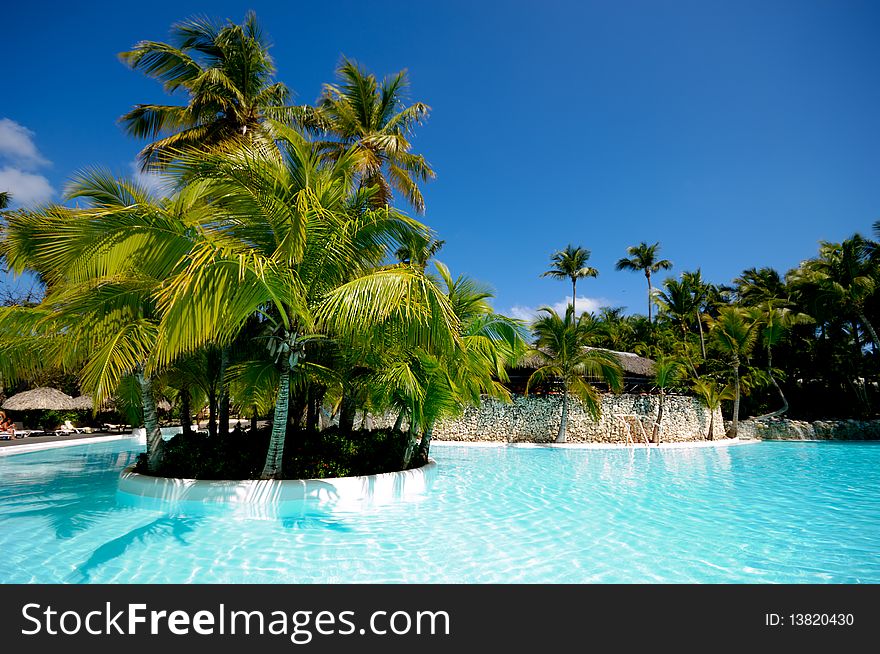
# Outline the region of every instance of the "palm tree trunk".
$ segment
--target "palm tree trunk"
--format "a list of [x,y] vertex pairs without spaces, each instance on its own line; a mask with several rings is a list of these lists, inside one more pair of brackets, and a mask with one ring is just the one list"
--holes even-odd
[[341,402],[339,424],[340,433],[345,434],[349,434],[353,431],[356,411],[356,405],[350,395],[344,394]]
[[714,440],[714,409],[710,407],[710,420],[708,429],[707,440]]
[[757,417],[755,420],[761,420],[782,415],[788,410],[789,404],[781,388],[772,374],[772,353],[769,344],[767,348],[768,360],[768,375],[773,385],[776,389],[784,405],[779,409]]
[[230,409],[228,389],[225,382],[226,371],[229,363],[229,347],[224,345],[221,349],[221,358],[219,376],[219,414],[217,432],[218,436],[228,436],[229,430],[229,425]]
[[161,435],[158,418],[155,399],[153,395],[152,381],[144,372],[143,367],[139,366],[136,375],[137,380],[140,388],[144,419],[148,460],[147,467],[149,471],[154,471],[161,461],[164,451],[164,442]]
[[702,356],[705,362],[707,356],[704,333],[702,326],[702,322],[700,318],[700,313],[698,309],[696,314],[699,331]]
[[273,423],[269,446],[263,470],[261,474],[261,479],[279,479],[282,475],[282,461],[286,435],[289,404],[290,380],[290,369],[288,357],[284,356],[281,359],[281,373],[279,389],[273,417]]
[[209,405],[208,428],[209,434],[213,439],[217,434],[217,411],[218,405],[216,387],[217,386],[212,384],[209,394]]
[[652,286],[650,270],[646,269],[645,274],[647,280],[648,288],[648,318],[650,324],[652,321]]
[[393,428],[395,432],[396,431],[401,431],[404,417],[404,412],[405,411],[401,410],[398,415]]
[[409,466],[413,456],[416,446],[416,435],[413,424],[411,421],[407,434],[407,446],[404,453],[402,464],[402,469],[407,469]]
[[738,431],[738,422],[740,402],[740,390],[739,367],[739,362],[737,361],[734,367],[735,389],[735,395],[731,427],[727,434],[727,438],[736,438]]
[[252,408],[252,412],[250,424],[250,429],[251,433],[255,433],[257,429],[257,425],[258,419],[257,409],[256,405]]
[[314,433],[318,431],[318,393],[316,387],[310,384],[307,390],[307,401],[306,430],[309,432]]
[[562,414],[557,437],[555,443],[565,443],[567,438],[566,432],[568,416],[568,389],[566,385],[563,393],[562,410]]
[[192,422],[191,405],[191,395],[188,385],[180,390],[180,415],[182,434],[185,435],[189,435],[192,433],[191,426]]
[[652,432],[652,442],[658,445],[660,444],[661,434],[661,430],[664,408],[664,404],[665,394],[662,388],[660,391],[659,401],[658,416]]
[[573,315],[575,319],[577,318],[576,307],[576,278],[572,278],[572,309]]
[[858,316],[860,321],[867,330],[872,340],[872,345],[876,346],[880,345],[880,341],[874,328],[872,324],[868,319],[864,312],[860,311]]
[[418,450],[419,454],[419,458],[422,465],[426,464],[428,460],[429,450],[433,432],[434,425],[433,420],[428,426],[423,434]]

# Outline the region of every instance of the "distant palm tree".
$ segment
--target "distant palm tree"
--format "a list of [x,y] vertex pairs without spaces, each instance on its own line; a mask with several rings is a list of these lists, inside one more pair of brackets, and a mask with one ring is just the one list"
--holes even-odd
[[616,265],[616,270],[642,271],[646,277],[648,286],[648,321],[652,322],[652,313],[653,289],[650,275],[659,271],[672,268],[672,262],[666,259],[658,259],[658,252],[660,248],[659,242],[649,245],[642,241],[639,245],[627,247],[628,258],[621,258]]
[[543,273],[541,277],[550,277],[561,280],[570,279],[572,284],[572,307],[576,317],[576,285],[578,279],[598,276],[598,269],[586,265],[591,255],[590,250],[569,244],[564,250],[557,251],[551,255],[551,269]]
[[684,365],[682,361],[674,358],[667,358],[656,362],[653,386],[659,391],[659,403],[657,419],[652,432],[652,441],[658,445],[660,444],[662,423],[664,412],[665,399],[667,391],[678,383],[684,376]]
[[702,378],[693,382],[692,389],[701,402],[709,409],[710,414],[710,418],[707,435],[707,440],[714,440],[714,415],[723,400],[735,400],[735,394],[734,388],[728,384],[721,389],[715,381]]
[[534,353],[545,362],[531,374],[526,387],[526,395],[532,385],[547,380],[560,380],[563,386],[562,413],[556,443],[566,442],[569,396],[573,394],[580,399],[588,413],[598,418],[601,411],[599,391],[585,379],[591,377],[605,380],[613,390],[619,391],[622,385],[622,372],[619,362],[609,351],[587,347],[591,336],[588,320],[574,318],[573,306],[568,308],[563,319],[551,308],[545,307],[540,310],[546,314],[535,321],[533,330],[537,338]]
[[731,438],[736,438],[738,431],[739,413],[741,394],[741,379],[740,372],[741,366],[751,353],[757,341],[759,328],[758,313],[755,309],[736,307],[725,307],[719,310],[718,318],[706,317],[710,330],[710,335],[716,348],[729,363],[734,379],[734,402],[731,427],[727,435]]
[[171,29],[171,43],[141,40],[131,51],[120,53],[119,58],[127,65],[162,83],[166,92],[184,91],[187,97],[185,105],[140,104],[120,118],[120,122],[129,134],[139,138],[159,139],[144,148],[138,155],[144,169],[152,166],[161,168],[173,159],[176,151],[194,146],[213,148],[244,142],[270,147],[272,142],[266,120],[271,117],[287,123],[300,110],[287,106],[289,91],[284,84],[273,81],[274,63],[268,52],[269,46],[253,12],[247,12],[244,23],[219,25],[203,17],[196,17],[174,24]]
[[[818,258],[808,260],[791,273],[791,280],[795,288],[810,289],[816,300],[839,315],[858,320],[866,331],[875,346],[880,347],[880,339],[866,313],[866,303],[878,287],[876,266],[871,260],[872,244],[858,233],[840,243],[821,242]],[[854,335],[858,341],[858,331],[854,326]]]
[[406,105],[404,91],[410,84],[405,70],[385,78],[380,83],[373,74],[369,74],[354,61],[344,58],[337,70],[338,84],[326,84],[319,105],[306,126],[335,135],[339,140],[321,144],[332,157],[338,156],[351,149],[357,154],[357,170],[362,186],[378,186],[378,192],[372,200],[376,206],[391,204],[392,188],[402,194],[417,213],[424,213],[425,203],[417,182],[427,182],[435,177],[435,173],[422,155],[412,154],[408,138],[417,126],[427,118],[430,107],[421,101]]
[[0,192],[0,210],[7,208],[11,200],[11,195],[7,192]]
[[395,252],[396,258],[402,263],[416,265],[420,267],[424,270],[429,262],[445,244],[444,240],[435,239],[429,235],[414,232],[406,235],[401,239],[402,243]]

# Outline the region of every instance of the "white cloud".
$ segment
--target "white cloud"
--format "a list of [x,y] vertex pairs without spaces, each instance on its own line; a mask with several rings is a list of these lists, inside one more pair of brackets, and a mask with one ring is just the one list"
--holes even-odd
[[34,141],[34,132],[14,121],[8,118],[0,118],[0,165],[0,191],[7,192],[11,195],[13,206],[24,206],[45,203],[52,199],[55,191],[46,177],[35,172],[37,168],[52,164],[41,155]]
[[50,201],[55,192],[48,179],[40,175],[28,172],[8,166],[0,169],[0,190],[9,192],[12,197],[12,201],[15,206],[24,206],[44,203]]
[[140,165],[137,161],[130,162],[130,167],[133,180],[145,188],[152,194],[158,197],[167,196],[171,190],[172,182],[165,176],[155,173],[142,171]]
[[51,164],[39,152],[33,139],[35,133],[9,118],[1,118],[0,123],[0,158],[20,169],[31,170],[38,167]]
[[[603,307],[610,306],[611,302],[602,298],[592,298],[584,296],[577,296],[576,308],[579,314],[583,312],[596,312]],[[512,317],[531,322],[538,316],[540,307],[533,307],[520,305],[516,305],[510,308],[509,315]],[[541,306],[549,306],[562,316],[571,302],[571,296],[566,296],[564,299],[552,304]]]

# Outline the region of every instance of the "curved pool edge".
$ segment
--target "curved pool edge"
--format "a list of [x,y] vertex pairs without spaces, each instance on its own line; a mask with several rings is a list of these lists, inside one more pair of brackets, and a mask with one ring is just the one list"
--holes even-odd
[[267,480],[203,480],[157,477],[136,473],[133,466],[128,466],[121,472],[117,485],[117,502],[123,506],[145,508],[167,512],[200,515],[221,512],[268,518],[296,516],[314,512],[326,513],[358,511],[369,507],[416,500],[423,497],[430,490],[437,473],[437,463],[431,458],[426,465],[415,469],[361,476],[317,479]]

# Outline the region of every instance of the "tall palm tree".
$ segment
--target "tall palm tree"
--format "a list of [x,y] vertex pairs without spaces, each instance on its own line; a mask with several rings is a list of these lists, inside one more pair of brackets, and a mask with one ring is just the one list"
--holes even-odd
[[759,322],[755,310],[739,307],[725,307],[720,309],[717,317],[706,316],[713,344],[722,356],[726,359],[734,378],[734,402],[731,426],[727,435],[731,438],[737,437],[741,394],[741,366],[752,351],[757,341]]
[[572,306],[576,317],[576,286],[578,279],[598,276],[598,269],[586,265],[592,253],[587,249],[569,244],[565,249],[554,252],[551,256],[551,269],[543,273],[541,277],[550,277],[561,280],[570,279],[572,284]]
[[628,257],[621,258],[616,264],[616,270],[642,271],[647,279],[648,291],[648,321],[652,321],[653,288],[651,280],[652,274],[672,268],[672,262],[666,259],[658,259],[658,252],[660,248],[659,242],[649,245],[643,241],[639,245],[627,247]]
[[315,338],[403,338],[441,346],[451,342],[457,321],[446,299],[418,266],[379,266],[389,250],[413,232],[425,233],[428,229],[393,209],[373,207],[374,186],[355,188],[351,184],[358,157],[352,151],[328,163],[315,145],[292,133],[278,142],[284,158],[265,157],[246,147],[238,153],[183,155],[178,168],[184,179],[212,199],[211,212],[195,226],[196,242],[186,268],[161,289],[158,298],[163,314],[157,359],[164,363],[211,342],[228,344],[256,313],[266,326],[264,338],[280,373],[272,433],[262,478],[281,476],[291,380]]
[[427,118],[430,108],[422,102],[406,104],[405,93],[410,81],[405,70],[384,78],[381,82],[351,59],[343,58],[337,70],[338,83],[325,85],[317,110],[305,123],[318,131],[323,131],[336,138],[322,144],[329,156],[336,157],[349,150],[356,154],[356,171],[363,186],[377,186],[377,192],[373,197],[374,207],[392,203],[392,190],[398,191],[419,214],[425,213],[425,202],[418,184],[435,178],[435,173],[422,155],[412,153],[409,139],[417,126]]
[[305,110],[287,105],[290,95],[287,86],[273,80],[275,65],[269,53],[269,46],[254,12],[250,11],[241,25],[229,21],[221,26],[204,17],[194,17],[172,25],[170,42],[141,41],[131,50],[118,55],[123,63],[159,81],[167,93],[182,91],[187,97],[184,105],[139,104],[120,118],[120,122],[129,134],[138,138],[157,139],[138,153],[142,167],[164,167],[179,151],[190,147],[211,148],[226,147],[244,142],[259,144],[265,149],[271,148],[272,132],[269,119],[287,122]]
[[526,394],[533,385],[553,379],[561,382],[563,388],[562,413],[556,443],[565,443],[567,436],[566,432],[568,418],[569,396],[573,395],[581,401],[584,407],[593,417],[598,418],[601,412],[601,400],[598,390],[587,381],[587,377],[603,380],[616,392],[622,387],[622,372],[619,362],[609,351],[588,347],[592,336],[584,319],[575,319],[573,306],[567,309],[564,317],[560,317],[552,308],[545,307],[540,310],[545,314],[535,321],[532,328],[536,337],[534,352],[544,363],[533,372],[527,383]]

